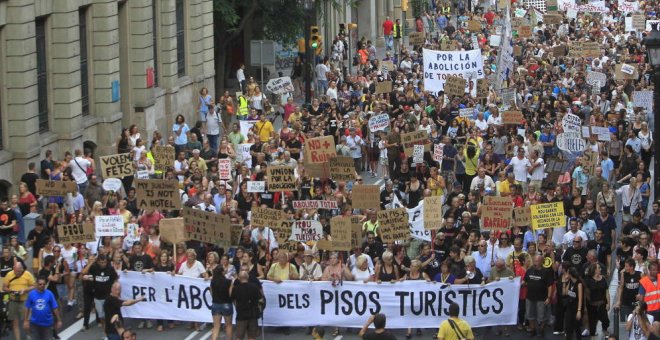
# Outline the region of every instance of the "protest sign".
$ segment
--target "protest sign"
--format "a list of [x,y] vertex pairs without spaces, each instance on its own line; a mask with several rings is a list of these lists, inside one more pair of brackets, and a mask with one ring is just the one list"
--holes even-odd
[[57,225],[57,230],[60,244],[71,243],[81,243],[94,242],[96,241],[95,230],[95,225],[91,223],[78,223],[74,224],[61,224]]
[[78,191],[76,182],[72,181],[53,181],[40,179],[36,179],[36,184],[37,194],[41,196],[65,196],[69,193],[74,193]]
[[565,219],[563,202],[555,202],[553,203],[535,204],[531,205],[531,214],[532,228],[535,230],[549,228],[560,228],[565,227]]
[[431,142],[428,137],[428,133],[424,130],[420,130],[401,134],[401,141],[404,147],[404,152],[407,157],[413,156],[414,146],[419,144],[424,145],[424,151],[430,151]]
[[230,180],[231,178],[231,160],[227,158],[228,159],[218,159],[218,164],[219,178],[223,180]]
[[353,208],[358,209],[380,209],[380,187],[377,185],[365,185],[357,184],[353,186],[352,198],[353,200]]
[[469,108],[459,108],[459,116],[461,117],[468,118],[472,118],[474,114],[475,108],[471,107],[467,107]]
[[390,123],[390,118],[388,114],[384,113],[379,115],[371,117],[369,120],[368,127],[369,125],[369,130],[372,132],[380,131],[384,130],[388,128]]
[[529,206],[525,206],[527,207],[523,207],[515,208],[513,209],[514,213],[514,225],[517,227],[527,227],[531,225],[531,210]]
[[297,210],[298,209],[338,209],[337,201],[333,200],[306,200],[304,201],[293,201],[292,204],[293,208]]
[[184,220],[185,239],[192,240],[208,243],[218,244],[224,247],[231,247],[231,242],[230,219],[228,215],[221,215],[213,212],[209,212],[198,209],[194,209],[189,207],[184,207],[181,215]]
[[516,100],[516,89],[512,87],[513,88],[505,88],[501,89],[498,91],[498,95],[501,99],[504,106],[508,107],[515,104]]
[[396,70],[396,69],[393,62],[390,60],[384,60],[380,62],[381,68],[381,72],[383,73],[387,73]]
[[409,216],[406,208],[397,208],[378,211],[377,216],[380,226],[378,229],[379,234],[384,243],[392,243],[396,241],[404,241],[410,239],[409,222]]
[[591,126],[591,134],[597,135],[598,136],[598,140],[603,141],[610,141],[611,139],[611,134],[609,130],[609,128],[605,127]]
[[322,239],[323,235],[323,227],[319,221],[313,220],[297,220],[293,222],[291,235],[289,239],[290,241],[301,242],[318,241]]
[[506,125],[516,125],[521,124],[521,123],[524,119],[524,117],[521,111],[503,111],[502,114],[502,123]]
[[308,156],[303,156],[304,165],[304,169],[307,175],[311,177],[315,177],[324,179],[330,177],[329,161],[324,163],[313,163],[309,160]]
[[383,81],[381,82],[377,82],[375,88],[375,94],[388,93],[392,92],[392,81]]
[[[449,287],[434,285],[423,280],[398,282],[386,285],[382,284],[344,281],[342,285],[336,287],[329,281],[312,282],[287,280],[281,283],[263,281],[263,289],[267,303],[262,320],[267,327],[297,327],[320,326],[333,327],[337,325],[360,329],[368,316],[376,312],[395,317],[388,318],[388,329],[409,328],[413,319],[415,328],[437,328],[438,324],[449,317],[445,300],[458,303],[462,318],[468,319],[472,327],[515,325],[518,311],[518,299],[510,298],[520,296],[520,277],[512,280],[504,279],[483,285],[453,285]],[[212,316],[209,312],[212,303],[210,281],[202,279],[156,272],[152,276],[130,271],[120,273],[119,281],[123,287],[121,298],[127,300],[145,296],[146,301],[121,308],[124,318],[170,320],[212,323]]]
[[627,64],[622,64],[621,67],[621,72],[622,72],[629,75],[633,75],[635,71],[635,67],[631,65]]
[[124,225],[123,216],[119,215],[103,215],[101,216],[95,216],[94,224],[96,237],[111,236],[124,236]]
[[100,156],[101,170],[103,178],[124,178],[122,177],[133,175],[133,160],[130,153],[122,153],[124,154],[119,154],[104,156]]
[[424,44],[425,40],[424,34],[420,32],[413,32],[408,35],[410,45],[415,46],[419,46]]
[[479,43],[478,36],[473,34],[471,37],[471,42],[473,50],[474,49],[479,48]]
[[582,159],[582,169],[583,173],[589,176],[594,176],[595,172],[595,170],[598,160],[598,154],[590,150],[588,150],[584,152]]
[[571,152],[580,152],[585,150],[586,146],[586,141],[582,137],[581,132],[565,132],[557,135],[556,141],[557,147],[561,150]]
[[149,171],[147,170],[139,170],[135,172],[136,179],[149,179]]
[[[614,79],[617,80],[635,80],[639,78],[638,76],[638,72],[637,68],[631,65],[625,64],[616,64],[615,67],[615,72]],[[633,73],[629,73],[623,72],[623,66],[626,65],[628,66],[625,68],[627,71],[631,71]],[[632,66],[632,71],[631,69]]]
[[449,96],[463,96],[465,93],[466,82],[463,78],[456,76],[448,76],[445,83],[444,88],[445,93]]
[[607,81],[606,75],[605,73],[593,71],[587,71],[586,80],[585,78],[586,83],[590,84],[594,84],[598,83],[598,84],[602,85],[606,84],[606,79]]
[[481,208],[481,230],[500,231],[507,231],[510,227],[513,208],[513,204],[510,197],[485,196],[485,201]]
[[579,132],[581,128],[582,121],[580,117],[576,115],[569,113],[563,117],[562,122],[562,127],[564,132]]
[[186,241],[185,235],[184,222],[182,217],[177,218],[161,219],[159,222],[159,229],[161,237],[170,242],[176,244],[176,243]]
[[632,25],[634,29],[639,30],[641,31],[645,29],[646,23],[646,18],[644,14],[633,14],[632,17]]
[[276,221],[270,227],[272,230],[277,242],[279,245],[287,243],[292,233],[292,227],[294,220],[281,219]]
[[553,12],[558,10],[558,1],[556,0],[546,0],[546,11],[550,12],[551,11]]
[[324,137],[319,137],[307,139],[304,146],[305,153],[308,157],[308,161],[312,163],[325,163],[329,161],[329,159],[337,156],[336,151],[334,140],[333,136],[322,136]]
[[564,45],[557,45],[559,46],[554,46],[552,49],[552,53],[555,57],[559,57],[567,55],[566,54],[566,46]]
[[438,162],[441,162],[443,158],[444,154],[444,144],[440,143],[442,144],[437,144],[434,146],[434,150],[433,159]]
[[474,74],[476,79],[482,79],[486,76],[483,70],[483,60],[480,49],[464,51],[439,51],[423,49],[424,71],[424,88],[431,92],[436,92],[443,91],[447,78],[451,75],[463,75],[463,78],[469,78],[467,74]]
[[330,220],[330,232],[332,243],[332,250],[339,251],[348,251],[352,250],[352,223],[351,221],[352,217],[336,216]]
[[487,98],[487,97],[489,93],[489,85],[487,79],[478,79],[477,82],[477,98]]
[[296,181],[295,176],[295,168],[288,166],[274,166],[272,165],[267,167],[267,184],[269,192],[286,191],[297,191]]
[[456,41],[452,40],[441,40],[440,43],[440,50],[443,51],[453,51],[457,50],[456,43]]
[[561,24],[563,19],[562,15],[560,14],[552,13],[548,13],[543,15],[543,23],[549,25],[557,24]]
[[246,165],[247,169],[252,167],[252,158],[250,154],[250,149],[253,144],[254,143],[242,143],[244,144],[239,144],[237,147],[237,154],[236,161],[238,161],[242,162]]
[[295,90],[291,79],[288,75],[284,77],[270,79],[266,85],[266,89],[270,92],[274,94],[279,94],[279,95],[292,92]]
[[249,133],[252,129],[257,120],[241,120],[239,123],[240,131],[243,136],[247,139]]
[[252,193],[261,193],[266,191],[266,182],[264,181],[248,181],[247,184],[247,192]]
[[354,249],[362,245],[363,240],[363,236],[362,231],[363,221],[365,217],[364,215],[350,215],[351,227],[351,248]]
[[126,236],[131,239],[139,239],[141,233],[141,229],[137,223],[128,223],[126,228],[127,232],[126,231]]
[[605,1],[592,1],[587,4],[581,4],[579,5],[574,2],[570,3],[571,2],[565,2],[560,5],[560,9],[565,10],[571,9],[576,10],[579,14],[580,12],[597,13],[609,13],[609,8]]
[[439,229],[442,224],[442,204],[440,196],[430,196],[424,198],[423,213],[424,229],[427,230]]
[[231,224],[230,226],[231,238],[232,245],[236,245],[240,243],[241,236],[243,232],[243,225],[241,224]]
[[499,35],[490,35],[489,38],[489,45],[493,47],[499,47],[501,44],[502,37]]
[[633,105],[636,107],[643,107],[648,112],[653,112],[653,91],[645,90],[647,91],[634,91],[632,96],[633,100]]
[[110,192],[117,192],[121,189],[122,185],[122,181],[118,178],[108,178],[104,180],[103,181],[102,186],[103,190]]
[[170,167],[174,167],[175,157],[175,150],[173,146],[167,145],[164,146],[156,145],[153,150],[154,164],[154,169],[157,171],[166,171]]
[[582,126],[582,137],[585,138],[589,138],[591,134],[589,126]]
[[589,41],[572,41],[569,47],[569,55],[573,57],[595,58],[600,57],[601,52],[600,50],[600,46],[598,43]]
[[513,47],[513,56],[518,57],[522,55],[522,46],[516,45],[514,46]]
[[175,180],[161,180],[153,179],[151,180],[135,180],[136,194],[138,209],[158,209],[162,210],[177,209],[181,209],[181,196],[179,192],[179,182]]
[[354,162],[353,158],[346,156],[337,156],[329,160],[330,175],[333,180],[340,181],[351,181],[355,180],[355,171]]
[[424,145],[414,145],[412,158],[413,158],[412,162],[418,164],[423,163],[424,159]]
[[532,36],[532,27],[528,25],[523,25],[518,28],[518,36],[521,38],[528,38]]
[[467,23],[467,27],[470,32],[481,32],[482,28],[481,22],[477,20],[469,20]]
[[250,222],[253,227],[266,226],[270,226],[274,220],[275,221],[282,219],[286,219],[285,214],[280,210],[268,208],[260,207],[252,207],[251,212],[251,218]]

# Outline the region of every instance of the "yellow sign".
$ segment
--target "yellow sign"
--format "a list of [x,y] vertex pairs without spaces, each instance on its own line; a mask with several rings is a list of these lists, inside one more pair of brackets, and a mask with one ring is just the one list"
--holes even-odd
[[535,204],[531,206],[531,213],[532,227],[535,231],[537,229],[556,228],[564,227],[566,225],[563,202],[554,202],[556,203]]

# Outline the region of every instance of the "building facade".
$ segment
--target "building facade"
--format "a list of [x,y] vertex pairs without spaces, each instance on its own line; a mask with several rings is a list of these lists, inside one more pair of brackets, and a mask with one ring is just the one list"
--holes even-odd
[[196,119],[195,108],[199,90],[205,86],[214,94],[214,79],[213,0],[0,0],[0,180],[0,196],[18,189],[7,187],[18,180],[30,161],[39,164],[46,150],[52,150],[55,159],[62,159],[65,152],[85,148],[93,149],[96,157],[116,153],[116,144],[122,128],[136,123],[143,138],[150,142],[155,130],[161,131],[164,137],[169,136],[174,117],[181,113],[192,126]]

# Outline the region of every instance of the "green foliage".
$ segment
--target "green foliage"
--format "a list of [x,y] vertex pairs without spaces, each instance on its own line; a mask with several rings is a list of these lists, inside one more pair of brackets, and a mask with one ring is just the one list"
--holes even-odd
[[423,14],[423,13],[429,6],[429,0],[410,0],[409,5],[412,11],[412,13],[414,18],[419,17]]

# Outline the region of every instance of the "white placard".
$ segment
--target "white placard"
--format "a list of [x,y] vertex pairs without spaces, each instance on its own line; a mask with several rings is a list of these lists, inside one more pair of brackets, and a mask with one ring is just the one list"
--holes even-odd
[[229,159],[218,159],[218,164],[219,178],[223,180],[227,180],[231,179],[231,160]]
[[501,36],[499,35],[493,35],[489,36],[489,45],[493,47],[499,47],[501,43]]
[[461,117],[472,118],[474,113],[474,108],[460,108],[459,111],[459,116]]
[[444,154],[444,148],[445,144],[439,143],[441,144],[436,144],[434,147],[434,152],[433,159],[438,162],[441,162],[443,158]]
[[289,241],[301,242],[318,241],[322,239],[323,235],[323,227],[320,222],[313,220],[299,220],[292,223],[292,233],[289,239]]
[[596,83],[603,84],[605,84],[607,79],[605,73],[592,71],[587,71],[586,80],[587,83],[592,85]]
[[635,67],[631,65],[627,64],[622,64],[621,68],[621,72],[629,75],[633,75],[635,72]]
[[288,75],[284,77],[276,78],[269,80],[266,85],[266,89],[270,92],[274,94],[283,94],[291,92],[294,92],[294,87],[291,79]]
[[633,27],[633,22],[632,17],[625,17],[625,32],[629,33],[630,32],[634,32],[638,31]]
[[414,145],[413,152],[413,163],[415,163],[420,164],[418,163],[423,163],[424,147],[424,145]]
[[240,130],[241,134],[245,137],[246,141],[248,138],[248,133],[252,128],[257,121],[255,120],[242,120],[239,122]]
[[424,89],[433,92],[443,91],[446,78],[451,75],[460,75],[467,79],[469,74],[473,74],[478,79],[483,79],[485,75],[483,69],[483,60],[480,49],[465,51],[439,51],[423,49],[424,71]]
[[95,216],[95,231],[96,237],[111,236],[124,236],[124,225],[123,216],[119,215],[105,215],[101,216]]
[[648,112],[652,112],[653,106],[653,91],[646,90],[644,91],[633,91],[633,105],[636,107],[643,107]]
[[260,193],[265,192],[265,181],[248,181],[247,184],[247,191],[250,193]]
[[241,161],[245,164],[248,169],[252,168],[252,157],[250,153],[250,149],[253,144],[251,143],[246,143],[244,144],[239,144],[237,147],[237,161]]
[[384,113],[376,116],[371,117],[369,120],[369,130],[373,132],[377,131],[381,131],[387,129],[389,126],[390,122],[390,118],[388,114]]
[[121,179],[117,178],[106,178],[103,182],[102,187],[104,190],[114,192],[118,192],[121,188],[122,184]]
[[139,179],[149,179],[149,171],[147,170],[139,170],[137,171],[136,172],[136,178]]
[[564,116],[562,120],[562,127],[564,132],[581,132],[581,129],[582,121],[580,117],[576,115],[572,114],[569,113]]
[[571,152],[583,152],[586,148],[586,141],[582,137],[581,129],[579,127],[578,132],[565,132],[558,135],[556,139],[557,147],[561,150]]

